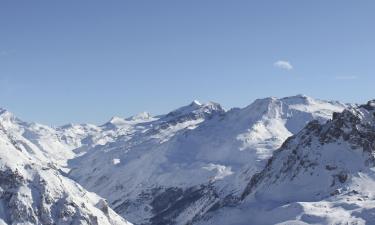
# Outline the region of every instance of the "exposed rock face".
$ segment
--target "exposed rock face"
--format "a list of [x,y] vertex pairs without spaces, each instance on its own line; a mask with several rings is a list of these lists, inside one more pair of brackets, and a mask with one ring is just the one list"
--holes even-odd
[[[256,186],[264,180],[270,177],[274,178],[273,182],[286,177],[287,175],[290,179],[294,179],[301,171],[307,171],[316,167],[322,164],[321,156],[324,154],[321,149],[325,146],[334,145],[343,145],[342,149],[348,147],[356,153],[359,153],[365,159],[364,164],[369,167],[373,167],[375,162],[375,108],[371,100],[366,105],[362,105],[356,108],[347,109],[340,113],[334,113],[332,119],[323,125],[316,121],[310,122],[301,132],[285,141],[281,148],[275,152],[273,157],[269,159],[267,166],[262,172],[253,177],[250,183],[243,194],[243,198],[247,196]],[[343,168],[341,169],[344,170],[333,176],[332,187],[336,186],[336,180],[344,184],[348,177]],[[325,167],[327,171],[338,171],[341,167],[346,167],[341,165],[327,164]],[[271,174],[275,172],[273,166],[278,165],[276,161],[282,160],[284,160],[279,168],[277,175]],[[319,157],[312,158],[315,154]]]
[[303,129],[295,135],[287,139],[268,161],[264,169],[252,177],[235,207],[229,207],[219,208],[202,219],[198,224],[214,224],[219,221],[223,224],[261,224],[290,223],[303,224],[307,223],[326,224],[370,224],[375,223],[374,211],[375,201],[375,192],[373,188],[375,184],[375,102],[370,100],[367,104],[349,108],[340,113],[334,113],[332,119],[323,124],[313,120]]
[[0,171],[0,189],[1,217],[2,221],[8,224],[59,224],[88,224],[92,225],[105,224],[129,224],[111,210],[107,208],[99,207],[94,206],[96,201],[104,201],[93,194],[86,191],[72,181],[60,175],[59,172],[51,168],[38,168],[34,165],[30,167],[29,166],[24,170],[14,170],[4,165]]
[[54,224],[58,225],[75,224],[99,225],[103,224],[111,225],[130,224],[125,220],[109,208],[97,207],[96,204],[104,200],[96,195],[85,190],[78,184],[64,175],[59,165],[54,163],[57,158],[53,157],[54,150],[51,150],[51,156],[46,151],[46,149],[36,145],[36,143],[26,138],[24,126],[30,124],[22,124],[22,122],[7,113],[0,115],[0,224],[36,224],[45,225]]

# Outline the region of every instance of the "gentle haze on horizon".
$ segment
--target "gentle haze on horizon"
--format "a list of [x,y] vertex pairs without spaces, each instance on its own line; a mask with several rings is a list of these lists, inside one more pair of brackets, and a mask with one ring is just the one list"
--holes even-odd
[[0,106],[9,110],[24,120],[56,125],[72,122],[103,123],[114,115],[127,117],[142,111],[148,111],[155,115],[167,112],[197,99],[203,102],[210,101],[220,102],[225,108],[246,106],[255,99],[271,96],[282,97],[302,93],[315,98],[361,103],[374,98],[375,70],[375,1],[298,1],[223,1],[219,0],[165,1],[41,1],[0,1]]

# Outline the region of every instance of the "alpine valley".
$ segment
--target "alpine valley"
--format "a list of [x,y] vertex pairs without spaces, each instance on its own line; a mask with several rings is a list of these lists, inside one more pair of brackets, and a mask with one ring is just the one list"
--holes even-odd
[[88,224],[183,225],[233,224],[237,225],[300,224],[375,224],[375,101],[360,105],[315,99],[302,95],[292,97],[259,99],[244,108],[223,109],[219,104],[211,102],[203,104],[196,101],[163,115],[153,116],[146,112],[127,118],[114,117],[104,125],[76,124],[53,127],[23,121],[5,109],[0,109],[0,224]]

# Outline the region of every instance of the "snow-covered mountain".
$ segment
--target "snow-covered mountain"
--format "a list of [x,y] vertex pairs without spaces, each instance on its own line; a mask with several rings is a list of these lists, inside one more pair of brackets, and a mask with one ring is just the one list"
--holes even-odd
[[[312,120],[324,122],[330,118],[333,112],[341,112],[347,106],[337,102],[323,101],[300,95],[281,99],[273,98],[260,99],[245,108],[226,111],[217,103],[202,104],[196,101],[164,115],[154,117],[146,116],[139,120],[132,118],[125,119],[117,118],[100,127],[101,131],[105,127],[112,131],[120,126],[124,129],[122,135],[111,135],[111,140],[102,145],[93,145],[85,154],[79,155],[69,160],[68,166],[71,170],[69,176],[88,189],[107,199],[110,205],[115,211],[136,224],[188,224],[198,220],[209,211],[222,205],[237,204],[249,181],[254,174],[262,170],[270,156],[287,138],[296,133]],[[100,138],[104,135],[100,132]]]
[[[260,99],[244,108],[236,108],[226,111],[219,104],[211,102],[202,104],[197,101],[160,116],[152,116],[146,112],[127,118],[113,117],[110,121],[100,126],[88,124],[70,124],[59,127],[51,127],[35,123],[24,122],[5,110],[1,110],[0,117],[1,189],[0,224],[25,221],[33,224],[127,224],[119,215],[136,224],[218,224],[243,222],[248,225],[249,215],[259,214],[257,223],[269,224],[267,220],[273,212],[278,213],[283,216],[275,216],[271,223],[284,221],[284,204],[272,205],[267,201],[276,201],[270,193],[277,196],[277,192],[292,193],[287,186],[264,193],[260,191],[272,186],[272,182],[266,183],[266,179],[260,178],[270,166],[269,159],[275,150],[282,146],[284,141],[294,134],[301,135],[300,130],[307,125],[324,123],[331,118],[333,113],[342,111],[349,106],[338,102],[318,100],[301,95],[277,99],[273,98]],[[267,200],[261,201],[256,198],[261,193],[265,196],[272,196]],[[250,207],[255,204],[264,207],[263,211],[257,211]],[[269,211],[271,206],[275,206],[275,211]],[[298,207],[302,208],[302,203],[298,201]],[[343,179],[337,174],[337,180]]]
[[301,131],[283,143],[281,148],[276,150],[264,169],[253,177],[242,194],[242,200],[237,202],[236,206],[224,206],[216,208],[197,224],[318,224],[375,224],[375,218],[375,113],[375,101],[371,101],[364,105],[347,109],[341,113],[335,113],[330,121],[324,124],[315,121],[311,122]]
[[90,224],[94,225],[103,224],[113,225],[130,224],[108,207],[108,203],[103,199],[95,194],[87,191],[74,181],[66,177],[66,175],[61,169],[67,159],[74,157],[74,152],[71,150],[76,146],[60,140],[57,131],[49,127],[37,124],[23,122],[6,110],[0,109],[0,224]]

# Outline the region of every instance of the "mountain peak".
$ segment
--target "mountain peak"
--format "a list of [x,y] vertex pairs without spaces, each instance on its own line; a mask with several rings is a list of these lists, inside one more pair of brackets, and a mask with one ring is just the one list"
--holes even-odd
[[290,104],[308,104],[315,101],[315,99],[310,97],[306,95],[300,94],[298,94],[298,95],[286,97],[280,99],[281,101],[286,102]]
[[199,102],[195,100],[190,104],[179,108],[170,112],[166,115],[167,120],[179,118],[183,117],[196,118],[201,117],[205,117],[205,115],[207,115],[225,112],[225,111],[221,106],[220,104],[212,102],[210,102],[202,104]]
[[305,99],[312,98],[304,94],[298,94],[294,96],[290,96],[293,98],[293,97],[296,98],[304,98]]
[[374,110],[375,108],[375,99],[373,100],[368,101],[365,105],[360,106],[363,107],[369,110]]
[[125,119],[121,117],[117,116],[113,116],[110,120],[103,125],[102,126],[106,127],[108,129],[117,129],[117,128],[122,126],[128,123],[129,122]]
[[218,103],[211,101],[206,102],[208,103],[203,104],[203,106],[209,107],[213,107],[212,106],[221,108],[221,105]]
[[0,108],[0,115],[8,115],[12,113],[7,110],[3,108]]
[[121,117],[115,116],[114,116],[110,119],[109,123],[116,124],[120,123],[124,123],[125,121],[125,119]]
[[17,120],[16,116],[14,116],[14,114],[7,110],[2,108],[0,108],[0,121],[13,121]]
[[129,118],[128,120],[135,121],[142,121],[149,120],[153,117],[152,116],[149,112],[143,112],[139,113]]
[[197,100],[193,100],[191,104],[189,105],[194,106],[200,106],[203,104],[201,103]]

